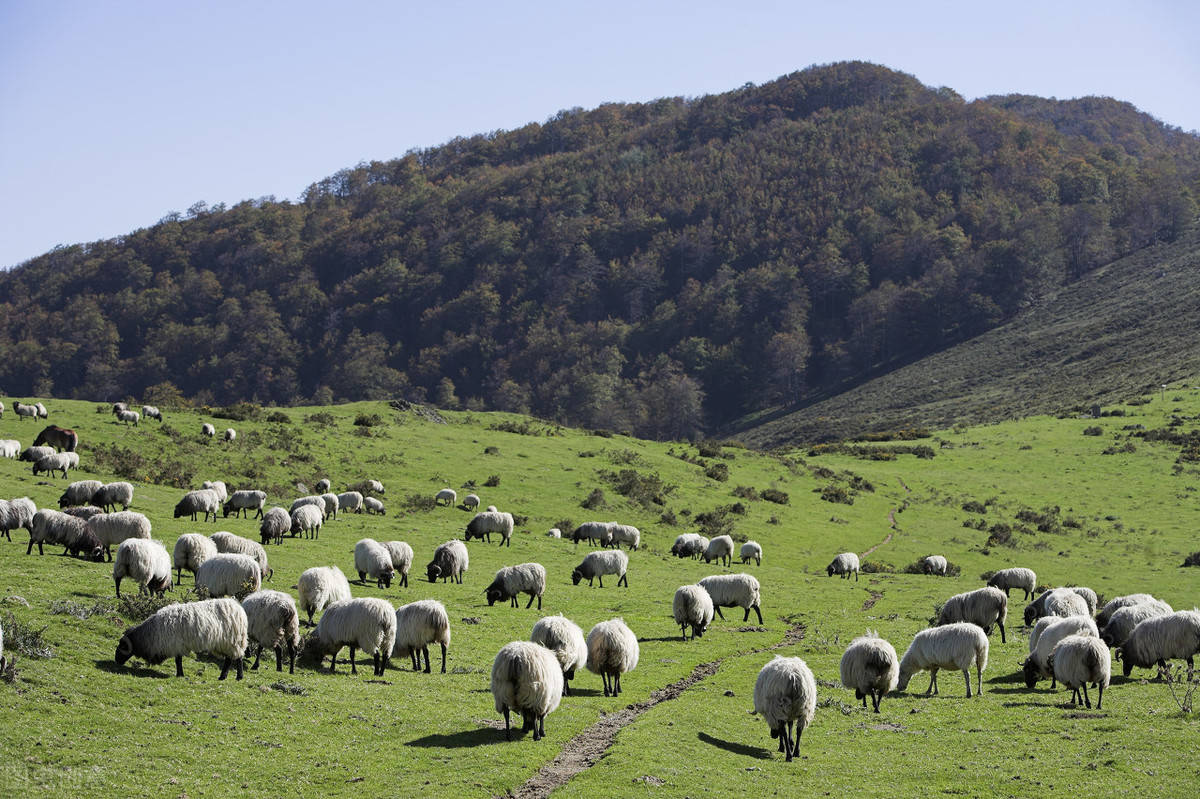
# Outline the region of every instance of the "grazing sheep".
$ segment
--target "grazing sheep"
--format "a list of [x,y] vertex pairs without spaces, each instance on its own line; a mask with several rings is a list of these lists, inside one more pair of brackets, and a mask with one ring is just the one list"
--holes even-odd
[[637,665],[640,652],[636,636],[620,617],[598,623],[589,631],[586,641],[588,653],[586,667],[591,671],[602,676],[605,696],[618,696],[621,691],[621,674],[632,671]]
[[970,667],[974,664],[977,674],[977,696],[982,694],[982,671],[986,668],[989,648],[988,638],[979,626],[964,621],[926,629],[917,633],[901,660],[897,686],[900,691],[905,691],[914,673],[928,669],[931,673],[931,683],[925,695],[938,694],[937,678],[938,670],[954,668],[962,671],[966,682],[967,698],[971,698]]
[[827,568],[827,576],[839,575],[844,579],[848,579],[852,573],[857,582],[860,570],[860,562],[857,554],[850,552],[838,554]]
[[251,670],[258,670],[263,647],[269,647],[275,651],[278,671],[282,672],[282,652],[285,644],[289,655],[289,674],[294,673],[295,657],[300,642],[299,629],[299,616],[295,602],[289,594],[272,590],[264,590],[249,595],[241,602],[248,621],[248,640],[259,645]]
[[203,587],[211,597],[234,596],[243,596],[258,591],[261,587],[261,572],[257,563],[252,557],[238,553],[220,553],[207,558],[195,571],[195,583],[198,588]]
[[529,641],[514,641],[501,648],[493,662],[491,684],[496,710],[504,715],[506,740],[511,740],[510,711],[517,711],[523,716],[523,730],[533,730],[533,738],[536,742],[545,736],[544,721],[546,716],[557,708],[561,700],[564,680],[558,661],[548,649]]
[[530,597],[525,609],[529,609],[536,597],[539,611],[542,607],[542,599],[546,586],[546,569],[539,563],[525,563],[515,566],[506,566],[497,571],[493,581],[484,591],[490,607],[498,601],[509,600],[512,607],[519,607],[517,598],[520,593],[527,593]]
[[454,505],[457,500],[457,494],[452,488],[444,488],[435,494],[435,504],[450,506]]
[[1038,620],[1030,637],[1029,646],[1029,656],[1022,664],[1025,683],[1028,688],[1033,689],[1039,679],[1052,678],[1051,689],[1055,689],[1053,668],[1049,665],[1049,658],[1055,647],[1062,639],[1074,635],[1098,636],[1096,624],[1090,617],[1080,616],[1065,617],[1049,616]]
[[56,453],[54,454],[45,456],[36,461],[32,468],[32,472],[35,476],[43,472],[53,475],[54,472],[61,471],[64,480],[67,473],[73,465],[70,453]]
[[16,459],[21,449],[20,442],[12,439],[0,439],[0,458]]
[[751,608],[755,611],[760,625],[763,624],[760,605],[760,586],[758,580],[751,575],[743,573],[736,574],[712,575],[701,579],[697,583],[706,590],[712,599],[716,615],[724,620],[721,607],[742,607],[745,611],[743,622],[747,621]]
[[586,666],[588,650],[581,628],[575,623],[561,615],[543,617],[536,622],[531,633],[531,641],[545,647],[555,655],[563,674],[563,694],[570,696],[569,683],[574,677],[576,670]]
[[118,411],[116,415],[117,420],[127,426],[131,423],[136,427],[138,426],[142,415],[139,412],[131,410],[125,410],[123,411]]
[[255,511],[255,518],[263,519],[265,503],[267,497],[266,492],[259,490],[238,490],[229,495],[222,508],[223,516],[227,518],[232,510],[236,517],[249,517],[249,511]]
[[73,430],[52,425],[44,428],[33,442],[33,446],[49,446],[62,451],[75,452],[78,448],[78,434]]
[[681,635],[684,641],[688,640],[687,633],[688,627],[691,627],[693,640],[697,637],[702,637],[714,616],[714,607],[711,597],[705,589],[698,585],[683,585],[676,590],[673,600],[673,616],[675,621],[681,628]]
[[129,409],[128,403],[124,402],[116,402],[112,404],[111,413],[115,416],[117,412]]
[[715,560],[721,562],[728,568],[731,564],[731,559],[733,548],[733,541],[730,535],[719,535],[710,540],[708,546],[702,556],[706,564]]
[[153,592],[161,595],[172,587],[171,573],[172,567],[170,556],[161,542],[149,539],[131,538],[120,542],[113,565],[113,575],[116,591],[116,597],[120,598],[120,586],[123,579],[127,577],[138,583],[139,593]]
[[555,527],[556,528],[550,528],[546,534],[549,537],[559,539],[562,537],[562,533],[559,528]]
[[319,496],[323,501],[325,513],[327,519],[336,519],[338,513],[340,508],[340,504],[337,495],[332,493],[325,493]]
[[862,699],[864,709],[870,696],[874,712],[879,714],[881,701],[888,693],[896,688],[899,671],[899,661],[894,646],[869,630],[865,635],[854,639],[844,652],[840,662],[840,676],[844,687],[854,689],[856,699]]
[[61,454],[65,457],[70,468],[74,469],[79,467],[79,452],[65,452]]
[[195,533],[187,533],[180,536],[175,543],[173,551],[173,559],[174,567],[177,571],[176,583],[181,583],[182,570],[186,569],[192,572],[195,580],[195,573],[203,562],[218,553],[217,546],[209,537]]
[[126,629],[116,649],[115,662],[119,666],[135,656],[153,665],[174,657],[177,677],[184,677],[182,657],[190,652],[211,654],[225,657],[219,680],[225,680],[232,662],[236,664],[237,680],[243,678],[243,656],[248,644],[248,621],[242,606],[232,598],[221,598],[165,606],[136,627]]
[[470,493],[465,496],[462,503],[464,508],[468,510],[477,510],[480,505],[480,499],[475,493]]
[[36,419],[38,416],[37,408],[33,405],[25,404],[15,400],[13,408],[18,417],[18,420],[23,422],[25,418],[31,418]]
[[150,539],[152,528],[151,522],[145,515],[131,511],[120,511],[112,513],[105,513],[94,516],[86,522],[88,528],[102,544],[106,559],[112,561],[111,547],[119,544],[128,539]]
[[210,423],[202,423],[201,434],[211,439],[215,436],[215,427]]
[[1032,569],[1020,567],[997,570],[987,581],[987,585],[1004,591],[1006,595],[1014,588],[1025,591],[1024,599],[1027,601],[1034,593],[1037,583],[1036,574]]
[[280,545],[284,534],[290,532],[291,526],[291,517],[285,508],[275,506],[263,514],[260,526],[260,540],[263,545],[273,542]]
[[611,539],[613,546],[619,547],[622,544],[626,544],[631,552],[639,549],[641,534],[639,529],[631,525],[615,524],[612,529]]
[[329,492],[331,489],[331,481],[327,478],[323,478],[318,480],[314,488],[317,494],[323,494]]
[[[810,724],[815,713],[816,699],[816,684],[812,672],[804,661],[797,657],[784,657],[777,655],[764,666],[757,676],[754,692],[754,709],[768,724],[771,737],[779,739],[779,751],[785,753],[785,759],[788,763],[799,754],[799,744],[803,732]],[[796,731],[793,738],[793,724]]]
[[948,561],[944,556],[938,555],[930,555],[923,558],[920,562],[922,573],[927,575],[944,576],[947,574],[948,566]]
[[101,509],[94,506],[86,505],[82,506],[73,506],[60,509],[64,513],[86,521],[105,512]]
[[679,558],[690,557],[704,551],[707,545],[701,547],[700,543],[702,539],[700,535],[695,533],[685,533],[678,536],[672,546],[671,550],[671,554]]
[[194,522],[198,513],[202,514],[205,522],[211,514],[214,524],[217,519],[217,513],[221,506],[219,496],[216,491],[208,489],[203,489],[188,492],[174,508],[174,518],[180,518],[188,515]]
[[367,576],[376,582],[378,589],[390,588],[393,575],[391,556],[387,549],[374,539],[366,538],[358,541],[355,546],[354,551],[355,569],[358,573],[360,581],[365,584]]
[[364,497],[359,491],[348,491],[337,495],[339,510],[343,512],[349,512],[362,513]]
[[1096,622],[1102,628],[1107,625],[1112,615],[1120,608],[1133,605],[1156,601],[1152,595],[1145,593],[1138,593],[1117,597],[1107,602],[1096,615]]
[[748,541],[741,545],[739,554],[743,565],[747,564],[752,558],[760,567],[762,558],[762,549],[761,545],[754,541]]
[[3,535],[7,540],[11,542],[11,535],[10,531],[20,526],[17,512],[12,508],[11,503],[6,500],[0,499],[0,535]]
[[313,505],[301,505],[291,512],[290,532],[293,537],[303,533],[306,538],[318,538],[323,521],[323,510]]
[[985,634],[989,634],[993,623],[998,626],[1001,634],[1002,642],[1006,642],[1005,622],[1007,617],[1007,596],[999,589],[991,586],[958,594],[946,600],[938,616],[937,625],[959,622],[970,622],[982,628]]
[[218,553],[232,553],[248,555],[254,559],[258,565],[263,579],[268,581],[273,575],[273,570],[269,565],[266,550],[262,544],[236,535],[226,531],[217,531],[210,536],[217,549]]
[[574,585],[578,585],[582,579],[588,579],[590,587],[595,579],[599,579],[600,587],[603,588],[602,575],[619,575],[617,586],[624,585],[628,587],[627,573],[628,557],[622,550],[602,550],[590,552],[572,574],[572,581]]
[[440,576],[444,583],[448,578],[462,584],[462,574],[468,570],[469,564],[469,555],[465,544],[457,539],[448,541],[437,547],[431,561],[427,566],[427,575],[429,582],[434,583]]
[[1174,612],[1170,605],[1160,600],[1153,601],[1122,607],[1112,614],[1108,622],[1100,632],[1100,638],[1110,647],[1122,647],[1138,624],[1147,619],[1166,615]]
[[319,612],[335,602],[351,599],[351,591],[348,580],[337,566],[329,567],[313,567],[305,570],[301,575],[297,584],[300,609],[307,614],[310,627],[314,613]]
[[60,508],[84,505],[90,504],[92,498],[103,485],[99,480],[85,480],[71,483],[60,497],[58,503]]
[[382,501],[374,497],[363,497],[363,507],[367,514],[372,515],[386,515],[385,507]]
[[334,603],[326,608],[317,626],[314,642],[319,656],[331,655],[330,674],[335,671],[337,653],[343,645],[348,645],[352,674],[357,674],[355,659],[356,648],[372,655],[374,676],[382,676],[390,659],[395,641],[397,625],[394,607],[387,601],[379,598],[355,598]]
[[1027,606],[1024,611],[1024,621],[1026,626],[1030,626],[1038,618],[1045,616],[1089,616],[1086,600],[1080,595],[1068,588],[1059,588],[1046,591]]
[[235,440],[237,434],[234,428],[228,428],[224,431],[223,438],[226,442],[231,442]]
[[1123,675],[1129,677],[1134,667],[1151,668],[1156,664],[1161,669],[1166,669],[1166,659],[1184,659],[1188,666],[1189,679],[1194,669],[1193,657],[1200,648],[1200,610],[1187,611],[1178,611],[1162,616],[1147,619],[1138,624],[1118,652],[1123,664]]
[[498,508],[494,505],[490,505],[485,508],[486,511],[491,512],[497,512]]
[[294,500],[290,507],[289,512],[293,513],[299,508],[308,505],[310,505],[320,510],[322,515],[322,521],[326,516],[326,503],[322,496],[318,495],[308,495]]
[[1098,601],[1098,597],[1095,591],[1089,587],[1079,586],[1071,586],[1069,589],[1084,599],[1087,606],[1087,616],[1093,616],[1096,612]]
[[[34,542],[38,545],[39,555],[44,554],[43,544],[64,545],[64,554],[70,553],[76,556],[83,556],[98,563],[104,561],[104,547],[102,543],[90,529],[87,522],[76,517],[50,509],[40,509],[35,512],[30,520],[19,526],[24,526],[30,531],[30,539],[26,554],[31,554]],[[17,504],[17,499],[9,503],[10,509]],[[13,521],[25,521],[19,515]],[[17,513],[22,513],[19,507]]]
[[1074,635],[1062,639],[1049,657],[1049,665],[1056,680],[1073,691],[1072,702],[1078,705],[1079,693],[1082,689],[1085,706],[1090,709],[1091,705],[1086,683],[1091,682],[1098,688],[1097,710],[1101,709],[1104,689],[1109,686],[1111,675],[1111,664],[1108,648],[1098,639],[1093,636]]
[[362,482],[364,497],[367,490],[381,495],[385,495],[385,488],[379,480],[369,479]]
[[421,656],[424,655],[424,673],[431,673],[428,646],[433,643],[440,643],[442,658],[441,673],[446,673],[447,650],[451,640],[451,634],[448,615],[443,604],[435,600],[426,599],[403,605],[395,611],[396,634],[392,652],[393,657],[410,656],[414,672],[421,670]]
[[467,525],[464,536],[466,541],[476,538],[490,542],[490,535],[495,532],[501,536],[500,546],[507,544],[511,547],[511,538],[514,528],[514,518],[510,512],[478,512]]
[[37,411],[38,418],[48,418],[48,410],[41,401],[35,403],[35,407]]
[[34,463],[48,456],[56,454],[55,448],[46,446],[32,446],[23,450],[18,457],[18,461]]
[[122,481],[103,485],[91,498],[90,504],[100,507],[107,511],[114,510],[118,504],[122,506],[122,510],[128,510],[133,500],[134,489],[133,485],[127,482]]
[[144,418],[149,419],[155,419],[162,423],[163,421],[163,417],[161,412],[157,406],[143,405],[141,413]]
[[227,485],[224,481],[216,480],[214,481],[206,481],[199,487],[203,490],[211,490],[216,492],[218,497],[219,502],[223,503],[227,501],[229,497]]
[[32,522],[38,510],[35,504],[27,497],[18,498],[5,503],[0,500],[0,529],[7,540],[11,542],[11,536],[10,531],[24,527],[32,534]]

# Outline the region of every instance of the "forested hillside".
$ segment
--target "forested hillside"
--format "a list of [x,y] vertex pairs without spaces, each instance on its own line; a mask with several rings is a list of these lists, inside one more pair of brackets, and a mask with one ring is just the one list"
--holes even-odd
[[675,438],[769,407],[793,404],[875,376],[995,327],[1039,297],[1124,254],[1179,237],[1196,218],[1200,138],[1160,124],[1127,104],[1099,98],[1063,102],[1014,95],[967,103],[952,90],[926,88],[913,77],[867,63],[822,66],[720,95],[563,111],[543,124],[459,139],[391,161],[362,164],[311,185],[300,202],[248,201],[228,208],[197,206],[117,239],[57,249],[0,276],[0,390],[14,396],[185,398],[208,404],[248,400],[285,404],[398,396],[455,406],[523,411],[580,425]]

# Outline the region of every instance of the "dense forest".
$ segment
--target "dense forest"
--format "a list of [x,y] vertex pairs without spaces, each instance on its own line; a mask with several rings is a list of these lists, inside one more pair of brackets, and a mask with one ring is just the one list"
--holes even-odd
[[228,207],[199,205],[116,239],[59,248],[0,275],[0,390],[8,395],[114,399],[127,396],[206,404],[326,402],[396,396],[451,407],[515,410],[585,426],[681,438],[755,411],[829,394],[990,329],[1052,290],[1123,254],[1178,237],[1196,218],[1200,171],[1200,137],[1162,124],[1125,103],[1101,97],[1062,102],[1022,95],[967,102],[950,89],[925,87],[911,76],[861,62],[817,67],[720,95],[563,111],[542,124],[458,139],[387,162],[360,164],[311,185],[297,203],[265,198]]

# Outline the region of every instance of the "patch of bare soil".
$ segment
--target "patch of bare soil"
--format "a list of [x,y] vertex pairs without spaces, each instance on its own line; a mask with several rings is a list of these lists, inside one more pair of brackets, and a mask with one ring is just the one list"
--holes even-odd
[[861,609],[864,611],[871,609],[883,596],[883,592],[869,589],[870,596],[866,601],[865,599]]

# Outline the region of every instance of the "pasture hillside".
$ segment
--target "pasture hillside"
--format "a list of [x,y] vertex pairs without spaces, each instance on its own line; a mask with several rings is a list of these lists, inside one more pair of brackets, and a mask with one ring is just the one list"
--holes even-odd
[[[268,491],[270,504],[285,504],[326,475],[338,489],[368,477],[384,482],[387,516],[352,515],[328,522],[317,540],[290,539],[269,548],[276,589],[290,591],[308,566],[338,564],[351,578],[353,544],[361,537],[408,540],[416,552],[409,588],[352,584],[354,596],[382,596],[394,604],[432,597],[447,604],[453,631],[447,674],[412,674],[400,658],[377,680],[361,654],[356,678],[343,661],[333,676],[302,657],[293,676],[265,666],[242,681],[217,682],[219,662],[188,656],[183,680],[173,677],[173,664],[113,666],[114,646],[141,603],[115,604],[110,566],[26,552],[23,530],[0,544],[0,615],[7,655],[17,660],[0,685],[0,791],[7,797],[45,794],[172,796],[284,795],[529,796],[558,785],[556,796],[690,795],[793,790],[799,784],[868,796],[948,794],[1022,796],[1046,792],[1183,794],[1198,776],[1186,757],[1200,727],[1146,671],[1115,678],[1101,711],[1072,707],[1063,691],[1026,690],[1017,673],[1026,648],[1019,595],[1012,596],[1006,645],[994,632],[983,697],[965,701],[960,674],[943,674],[940,698],[925,699],[926,675],[915,676],[908,693],[885,698],[880,716],[864,711],[837,681],[840,653],[853,637],[874,628],[902,651],[948,595],[983,585],[980,574],[1007,565],[1030,565],[1044,584],[1086,583],[1105,596],[1148,590],[1180,609],[1195,605],[1196,575],[1180,565],[1193,548],[1197,506],[1192,427],[1200,416],[1200,392],[1180,386],[1135,404],[1106,406],[1102,419],[1044,417],[943,431],[915,440],[765,454],[734,445],[658,443],[564,428],[517,415],[399,410],[382,403],[275,410],[232,409],[233,421],[199,411],[167,412],[165,422],[126,428],[93,403],[47,399],[52,421],[80,432],[82,467],[66,480],[31,476],[28,463],[0,460],[0,494],[52,507],[70,479],[128,479],[138,486],[133,509],[146,513],[169,550],[182,532],[226,530],[255,538],[258,522],[173,520],[170,511],[183,491],[211,478]],[[527,561],[542,562],[550,575],[542,614],[563,613],[584,627],[621,615],[640,638],[641,658],[619,698],[604,698],[598,677],[582,671],[537,744],[527,735],[506,743],[488,686],[492,657],[505,642],[527,638],[539,611],[487,605],[482,592],[497,567]],[[750,714],[755,673],[774,654],[802,656],[818,678],[818,712],[796,762],[784,764],[763,722]],[[684,644],[670,616],[674,589],[708,574],[745,569],[762,582],[764,625],[728,609],[703,638]],[[430,501],[446,485],[519,516],[512,548],[470,542],[471,566],[462,585],[427,583],[421,575],[435,545],[461,534],[471,513]],[[642,529],[643,549],[630,553],[629,588],[572,586],[569,573],[589,547],[546,537],[547,528],[592,519],[626,521]],[[702,527],[761,542],[764,564],[731,568],[669,556],[675,535]],[[849,550],[862,554],[870,572],[856,582],[825,577],[832,555]],[[946,579],[903,573],[903,568],[928,553],[944,553],[961,572]],[[5,412],[0,435],[27,444],[41,427]],[[232,444],[200,438],[204,421],[239,430]],[[186,599],[193,580],[186,573],[172,597]]]

